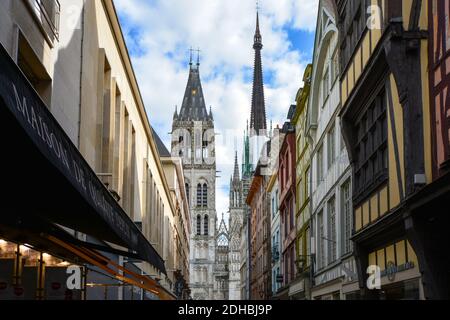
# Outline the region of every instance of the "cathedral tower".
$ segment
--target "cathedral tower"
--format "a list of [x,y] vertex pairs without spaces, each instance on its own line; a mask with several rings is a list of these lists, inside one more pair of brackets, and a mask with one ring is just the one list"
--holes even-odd
[[217,228],[216,223],[215,196],[216,178],[214,118],[211,111],[207,111],[200,78],[200,58],[195,65],[192,60],[192,49],[191,56],[188,82],[180,111],[176,110],[173,117],[172,136],[172,156],[182,158],[187,194],[191,212],[191,224],[192,230],[190,240],[190,285],[192,298],[196,300],[204,300],[213,299],[214,281],[214,270]]
[[234,173],[230,180],[230,197],[229,206],[230,210],[229,223],[229,236],[230,240],[229,245],[229,300],[241,300],[241,277],[240,273],[241,263],[241,229],[243,225],[243,221],[245,212],[245,201],[243,193],[243,186],[242,181],[240,178],[237,151],[235,155]]

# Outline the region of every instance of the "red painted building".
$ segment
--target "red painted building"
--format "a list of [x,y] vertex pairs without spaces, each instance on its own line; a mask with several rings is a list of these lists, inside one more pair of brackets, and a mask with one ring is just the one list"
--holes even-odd
[[250,187],[246,202],[250,207],[251,212],[250,233],[251,242],[250,245],[250,300],[267,300],[272,296],[271,287],[271,252],[270,229],[271,224],[270,215],[270,208],[269,197],[266,191],[267,184],[270,176],[264,174],[265,165],[260,162],[257,166]]
[[[280,292],[279,298],[283,299],[288,297],[289,285],[295,280],[296,274],[296,251],[295,247],[296,237],[295,214],[295,199],[296,177],[295,170],[296,166],[295,133],[295,129],[290,122],[286,122],[281,132],[285,135],[280,148],[279,161],[278,180],[280,191],[281,236],[282,250],[282,260],[283,288]],[[294,111],[292,106],[290,112]]]
[[430,44],[430,68],[431,94],[430,94],[432,113],[433,161],[433,177],[437,178],[450,170],[450,89],[450,33],[449,18],[450,6],[449,1],[442,1],[434,0],[429,2],[431,7],[430,14],[430,29],[432,33]]

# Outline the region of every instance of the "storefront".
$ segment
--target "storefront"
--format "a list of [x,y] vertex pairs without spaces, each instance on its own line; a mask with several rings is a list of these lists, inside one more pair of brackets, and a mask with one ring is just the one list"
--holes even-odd
[[[369,265],[373,270],[380,271],[381,289],[373,288],[373,293],[372,298],[383,300],[416,300],[423,299],[423,291],[417,257],[408,240],[399,240],[377,249],[369,254]],[[373,285],[378,285],[375,281]],[[378,270],[373,268],[375,266]]]
[[307,298],[307,287],[306,287],[309,282],[308,279],[304,278],[302,279],[298,279],[291,284],[289,290],[289,299],[292,300],[306,300]]
[[[124,268],[119,262],[119,256],[147,262],[162,273],[166,273],[163,260],[101,182],[63,130],[4,48],[0,44],[0,135],[2,139],[2,155],[0,159],[3,185],[0,206],[0,296],[9,299],[86,299],[86,286],[94,287],[103,283],[86,283],[86,274],[93,270],[109,277],[112,286],[129,285],[136,286],[161,298],[173,299],[172,295],[164,290],[154,279]],[[81,286],[78,290],[67,290],[67,278],[79,266]],[[108,294],[106,298],[116,298]]]

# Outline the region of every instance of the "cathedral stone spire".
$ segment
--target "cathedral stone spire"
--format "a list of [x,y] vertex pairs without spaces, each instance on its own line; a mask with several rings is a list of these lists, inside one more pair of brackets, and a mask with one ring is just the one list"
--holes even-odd
[[254,72],[253,82],[252,101],[250,127],[252,134],[250,135],[264,135],[267,128],[266,115],[264,94],[264,90],[263,75],[262,66],[261,51],[263,47],[262,40],[259,23],[259,11],[257,11],[256,24],[256,29],[254,37],[254,43],[253,47],[255,51]]
[[242,159],[242,177],[248,178],[251,177],[252,171],[252,167],[250,157],[250,148],[249,133],[248,120],[247,123],[247,128],[245,132],[244,133],[243,150]]
[[240,179],[239,169],[238,160],[238,154],[236,150],[235,152],[235,158],[234,169],[233,180],[238,182]]
[[192,50],[191,48],[190,67],[189,76],[184,97],[181,109],[178,118],[179,121],[207,121],[210,119],[206,108],[200,77],[199,71],[200,61],[198,56],[197,60],[197,64],[192,64]]

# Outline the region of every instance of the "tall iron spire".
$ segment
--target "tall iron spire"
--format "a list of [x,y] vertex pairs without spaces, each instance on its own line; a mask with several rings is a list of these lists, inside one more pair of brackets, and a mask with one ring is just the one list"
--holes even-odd
[[251,135],[264,135],[267,130],[266,112],[265,108],[264,89],[263,75],[262,66],[261,51],[263,47],[261,34],[260,30],[259,19],[259,9],[257,9],[256,22],[256,29],[254,37],[254,43],[253,47],[255,51],[253,84],[252,99],[251,115],[250,124]]

